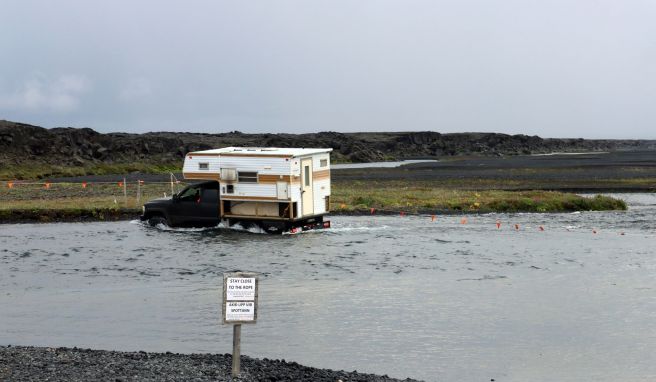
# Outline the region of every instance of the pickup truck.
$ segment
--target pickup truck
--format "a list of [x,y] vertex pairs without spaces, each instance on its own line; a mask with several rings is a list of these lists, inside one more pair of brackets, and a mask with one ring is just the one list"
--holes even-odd
[[153,226],[160,224],[167,225],[173,227],[213,227],[218,225],[220,221],[219,210],[219,182],[215,181],[208,181],[190,185],[177,194],[175,194],[170,198],[163,198],[152,200],[144,204],[141,220],[146,221]]
[[215,227],[222,222],[228,226],[239,224],[242,228],[259,227],[269,233],[282,233],[288,231],[293,233],[316,229],[330,228],[330,221],[324,221],[322,216],[290,222],[278,220],[271,220],[255,218],[251,219],[222,219],[220,215],[220,183],[216,181],[206,181],[190,185],[170,198],[163,198],[151,200],[143,205],[143,212],[140,219],[148,222],[152,227],[161,224],[172,227]]

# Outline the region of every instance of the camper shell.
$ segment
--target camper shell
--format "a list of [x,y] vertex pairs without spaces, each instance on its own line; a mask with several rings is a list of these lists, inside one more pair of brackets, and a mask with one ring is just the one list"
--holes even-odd
[[184,178],[190,180],[213,180],[219,182],[219,216],[230,225],[238,222],[249,221],[263,222],[281,229],[300,227],[308,223],[323,223],[323,216],[329,212],[331,189],[330,166],[330,148],[227,147],[218,149],[190,152],[186,155],[183,170]]

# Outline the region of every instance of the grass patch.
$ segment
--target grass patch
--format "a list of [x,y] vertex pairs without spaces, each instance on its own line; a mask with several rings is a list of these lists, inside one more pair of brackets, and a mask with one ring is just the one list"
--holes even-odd
[[[85,189],[78,183],[52,183],[49,189],[44,189],[43,185],[32,184],[28,185],[17,184],[11,189],[0,183],[0,211],[5,210],[68,210],[119,209],[123,208],[140,209],[143,203],[153,199],[171,195],[171,188],[169,184],[147,183],[137,188],[136,182],[128,182],[127,187],[127,198],[124,194],[123,188],[114,183],[110,184],[89,183]],[[186,183],[180,183],[174,188],[178,191],[185,187]],[[136,197],[139,190],[141,192],[140,197]]]
[[26,164],[16,165],[8,165],[0,167],[0,179],[9,180],[44,179],[58,177],[70,177],[90,175],[124,174],[135,172],[157,174],[175,172],[179,172],[182,166],[182,161],[169,163],[163,162],[149,163],[141,162],[119,163],[103,163],[89,164],[82,166],[63,166],[40,163],[41,162],[30,162]]
[[[575,194],[551,191],[463,190],[435,187],[428,183],[421,183],[410,186],[398,181],[354,181],[350,182],[335,182],[332,187],[331,210],[335,212],[354,212],[369,213],[371,207],[383,212],[429,213],[433,214],[465,212],[469,213],[504,212],[549,212],[626,210],[627,206],[623,201],[606,196],[584,197]],[[139,188],[135,182],[129,182],[126,198],[122,188],[115,184],[89,184],[85,189],[78,183],[52,183],[48,190],[42,185],[15,184],[13,188],[9,188],[0,182],[0,221],[114,220],[120,217],[135,217],[140,213],[142,204],[149,200],[171,194],[170,184],[147,183]],[[186,184],[179,184],[176,189],[181,190]],[[141,190],[141,197],[137,198],[137,189]]]
[[466,212],[556,212],[579,211],[627,210],[626,203],[617,199],[600,195],[590,198],[568,193],[549,191],[515,191],[491,190],[471,191],[431,187],[427,185],[407,186],[399,187],[398,182],[340,182],[333,185],[330,208],[334,211],[356,211],[373,208],[380,210],[403,211],[410,213],[428,212],[435,213]]

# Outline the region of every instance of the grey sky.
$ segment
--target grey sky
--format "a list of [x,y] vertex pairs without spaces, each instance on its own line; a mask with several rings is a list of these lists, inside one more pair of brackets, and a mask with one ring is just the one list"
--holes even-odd
[[103,132],[118,131],[279,132],[432,130],[441,132],[488,131],[558,137],[615,138],[656,138],[656,1],[576,0],[493,0],[415,1],[410,0],[214,1],[55,1],[3,0],[0,9],[0,118],[46,126],[87,126]]

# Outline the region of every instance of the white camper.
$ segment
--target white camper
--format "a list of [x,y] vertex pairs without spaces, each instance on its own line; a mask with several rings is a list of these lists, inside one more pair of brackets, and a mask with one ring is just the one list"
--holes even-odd
[[244,221],[293,222],[296,224],[276,224],[281,228],[300,227],[307,223],[323,223],[323,216],[329,212],[331,188],[330,173],[330,148],[273,148],[227,147],[219,149],[191,152],[186,155],[183,170],[184,178],[192,180],[215,180],[220,182],[220,217],[231,224]]

